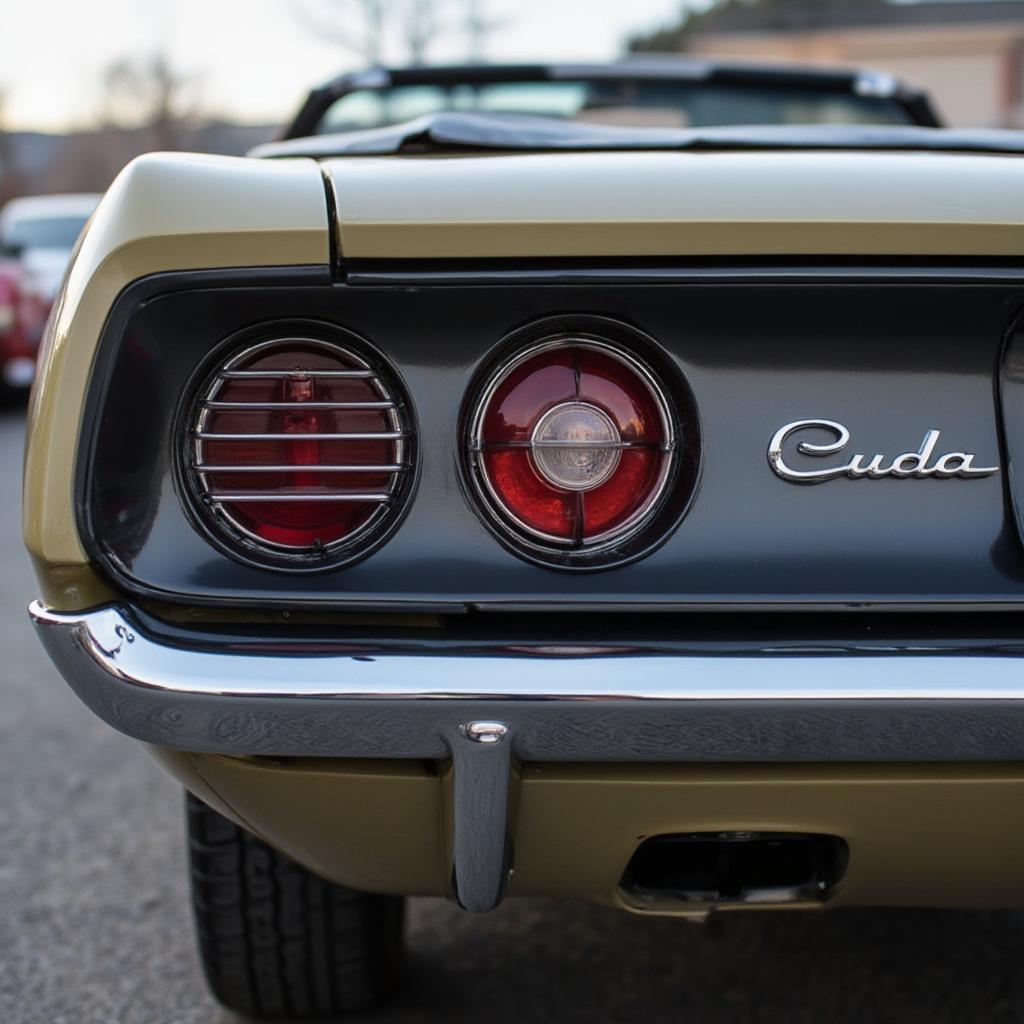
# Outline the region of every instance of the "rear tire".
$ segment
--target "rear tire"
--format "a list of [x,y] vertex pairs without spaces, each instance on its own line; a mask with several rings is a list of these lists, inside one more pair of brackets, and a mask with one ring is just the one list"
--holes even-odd
[[400,959],[404,900],[400,897],[362,893],[325,881],[306,870],[189,794],[187,798],[192,894],[202,964],[211,992],[228,1009],[255,1018],[319,1019],[366,1010],[381,1002],[393,989]]

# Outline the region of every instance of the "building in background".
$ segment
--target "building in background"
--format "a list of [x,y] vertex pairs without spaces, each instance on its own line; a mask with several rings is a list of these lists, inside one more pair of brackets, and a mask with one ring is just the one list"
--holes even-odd
[[841,63],[883,70],[922,86],[931,93],[941,114],[950,125],[1024,128],[1024,2],[1020,0],[976,0],[969,2],[878,3],[868,2],[823,5],[766,3],[760,5],[732,4],[695,19],[679,35],[680,45],[690,53],[806,63]]

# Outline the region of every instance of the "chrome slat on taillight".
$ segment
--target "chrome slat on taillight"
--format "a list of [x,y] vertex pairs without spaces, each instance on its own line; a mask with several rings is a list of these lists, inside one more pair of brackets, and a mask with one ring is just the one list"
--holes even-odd
[[[354,440],[396,440],[409,436],[404,432],[399,431],[385,432],[359,432],[329,433],[309,432],[263,433],[251,432],[235,434],[204,431],[198,431],[193,435],[197,440],[222,442],[231,441],[297,441],[306,437],[314,439],[318,442]],[[268,406],[268,410],[273,408]]]
[[[295,469],[294,465],[216,465],[198,464],[193,467],[198,473],[222,473],[289,472]],[[397,473],[407,467],[397,464],[330,465],[322,464],[317,466],[317,472],[322,473],[341,473],[364,472]]]
[[252,344],[235,353],[208,381],[196,398],[187,428],[185,477],[202,523],[236,554],[249,558],[264,556],[268,564],[306,567],[336,564],[369,549],[399,514],[410,478],[414,440],[408,402],[384,367],[374,366],[352,346],[311,337],[288,337]]
[[396,403],[389,401],[337,402],[279,402],[275,403],[259,402],[228,402],[206,401],[202,404],[207,408],[224,411],[235,411],[259,409],[286,410],[330,410],[353,409],[390,409],[396,407]]
[[231,370],[222,372],[219,376],[223,379],[286,379],[290,378],[341,379],[376,379],[376,375],[370,370],[314,370],[299,369],[295,370]]
[[280,491],[278,492],[255,492],[213,493],[209,494],[210,501],[221,503],[284,502],[349,502],[373,504],[387,503],[390,499],[390,495],[386,493],[326,493],[316,492]]

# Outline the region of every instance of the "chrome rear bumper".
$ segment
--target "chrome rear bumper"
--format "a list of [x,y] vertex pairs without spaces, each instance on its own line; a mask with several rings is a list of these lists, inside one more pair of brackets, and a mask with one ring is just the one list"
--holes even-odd
[[972,761],[1024,759],[1024,651],[1006,647],[810,649],[791,646],[709,653],[671,645],[562,647],[444,642],[358,646],[348,642],[278,642],[212,636],[208,633],[156,635],[125,605],[64,614],[33,603],[29,611],[50,657],[82,700],[112,727],[145,742],[187,751],[242,755],[452,759],[455,785],[454,878],[459,900],[467,909],[486,910],[499,903],[507,866],[506,822],[511,761]]

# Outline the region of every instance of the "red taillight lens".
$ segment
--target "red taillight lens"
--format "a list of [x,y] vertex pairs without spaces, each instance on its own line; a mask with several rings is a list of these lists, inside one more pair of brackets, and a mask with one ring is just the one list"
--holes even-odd
[[634,534],[649,520],[664,494],[676,460],[676,425],[670,404],[654,375],[635,358],[613,346],[596,341],[567,339],[536,345],[502,367],[485,386],[470,425],[470,466],[481,495],[500,523],[532,548],[587,556]]
[[253,547],[272,552],[321,560],[365,537],[393,515],[407,475],[412,437],[405,404],[393,383],[352,350],[319,340],[284,339],[260,343],[244,350],[221,367],[204,390],[193,415],[189,474],[207,518],[225,529],[251,553]]

